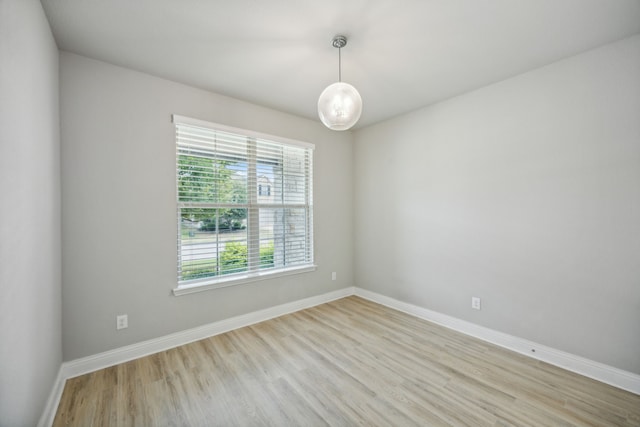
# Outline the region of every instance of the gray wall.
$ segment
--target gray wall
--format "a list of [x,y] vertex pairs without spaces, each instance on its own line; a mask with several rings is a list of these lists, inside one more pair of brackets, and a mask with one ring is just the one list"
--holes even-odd
[[[355,275],[356,285],[388,296],[623,369],[640,374],[640,36],[635,36],[356,132],[355,137]],[[482,297],[482,311],[470,309],[471,296]]]
[[[318,123],[72,54],[61,52],[61,71],[62,174],[63,198],[63,338],[64,360],[70,360],[238,315],[353,285],[352,184],[352,138],[350,134],[331,132]],[[318,271],[176,297],[170,294],[176,283],[175,130],[170,118],[173,113],[228,125],[315,143],[314,199],[315,248]],[[115,316],[129,314],[129,329],[115,331]],[[338,280],[331,281],[331,271],[337,271]]]
[[33,0],[0,0],[0,184],[0,291],[0,426],[36,425],[62,361],[61,341],[60,194],[60,160],[58,82],[58,52],[40,3]]

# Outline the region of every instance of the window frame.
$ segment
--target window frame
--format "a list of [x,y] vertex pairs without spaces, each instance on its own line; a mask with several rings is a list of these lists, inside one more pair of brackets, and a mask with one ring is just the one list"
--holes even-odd
[[[314,251],[313,209],[313,152],[316,146],[310,143],[228,126],[173,114],[172,119],[175,133],[174,142],[176,151],[175,166],[176,179],[177,251],[177,287],[173,289],[173,294],[177,296],[197,292],[275,278],[295,274],[310,272],[316,270]],[[180,280],[181,256],[182,239],[181,234],[181,209],[197,207],[200,202],[180,201],[178,189],[178,171],[179,147],[177,130],[179,125],[191,126],[243,136],[249,145],[253,140],[254,148],[249,148],[246,160],[248,164],[247,180],[253,179],[254,194],[248,193],[246,203],[233,206],[238,208],[247,209],[247,244],[252,241],[259,241],[259,227],[256,226],[261,209],[275,208],[273,204],[262,204],[258,202],[258,182],[260,178],[255,172],[257,161],[251,150],[255,150],[256,141],[263,141],[277,144],[282,147],[289,146],[309,150],[306,154],[310,157],[308,167],[305,171],[308,189],[305,194],[306,224],[305,238],[309,241],[308,249],[311,262],[278,268],[263,269],[252,264],[251,270],[245,272],[187,280]],[[286,209],[299,208],[301,203],[282,203],[275,206],[279,209]],[[253,188],[247,181],[247,189]]]

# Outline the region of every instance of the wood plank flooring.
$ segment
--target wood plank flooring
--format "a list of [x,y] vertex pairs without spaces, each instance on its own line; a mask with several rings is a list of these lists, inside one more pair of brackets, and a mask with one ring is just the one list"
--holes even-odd
[[342,299],[68,380],[53,426],[368,426],[640,426],[640,396],[626,392],[356,297]]

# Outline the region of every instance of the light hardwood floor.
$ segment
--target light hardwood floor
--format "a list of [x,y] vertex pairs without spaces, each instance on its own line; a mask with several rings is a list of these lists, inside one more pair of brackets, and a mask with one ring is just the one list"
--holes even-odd
[[68,380],[55,419],[54,426],[318,426],[324,425],[419,426],[640,426],[640,396],[626,392],[356,297],[342,299]]

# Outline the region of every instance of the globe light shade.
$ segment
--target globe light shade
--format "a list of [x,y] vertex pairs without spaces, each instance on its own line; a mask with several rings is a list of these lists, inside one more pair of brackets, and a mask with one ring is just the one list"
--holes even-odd
[[360,117],[362,112],[362,99],[359,93],[352,85],[342,82],[337,82],[327,87],[321,94],[318,101],[318,114],[323,124],[330,129],[340,131],[349,129],[356,124]]

